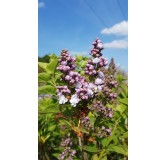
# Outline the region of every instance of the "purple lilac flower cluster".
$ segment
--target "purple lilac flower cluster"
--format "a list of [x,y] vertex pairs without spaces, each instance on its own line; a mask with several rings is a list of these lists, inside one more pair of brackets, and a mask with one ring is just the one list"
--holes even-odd
[[109,97],[113,102],[117,97],[117,93],[110,93],[109,96]]
[[[59,103],[62,104],[66,103],[68,100],[71,104],[71,105],[75,107],[79,101],[84,100],[88,100],[94,96],[96,92],[105,91],[104,87],[105,88],[109,88],[117,87],[117,82],[115,81],[110,77],[108,81],[106,81],[107,77],[105,77],[105,76],[101,69],[105,66],[107,65],[108,61],[103,57],[102,56],[101,50],[103,49],[103,45],[101,41],[97,38],[93,43],[93,48],[91,51],[92,59],[89,59],[86,65],[85,72],[85,74],[92,75],[96,75],[95,78],[94,83],[90,83],[86,82],[86,79],[77,72],[74,71],[76,67],[76,59],[70,56],[67,50],[62,50],[61,55],[59,61],[59,66],[56,68],[59,70],[63,73],[62,79],[65,81],[69,82],[70,86],[75,88],[75,93],[74,93],[67,98],[67,95],[71,94],[69,89],[67,89],[67,86],[58,86],[57,91],[57,93],[59,97]],[[114,100],[117,96],[115,93],[107,92],[106,90],[106,95],[108,99]]]
[[73,94],[70,100],[71,105],[75,107],[78,102],[82,100],[88,100],[88,99],[93,97],[95,89],[93,85],[90,84],[92,83],[87,83],[83,77],[80,77],[80,79],[77,83],[76,81],[75,91],[76,91],[74,95]]
[[96,78],[95,80],[95,84],[98,85],[103,85],[104,84],[104,80],[100,78]]
[[107,134],[111,135],[111,130],[113,129],[110,128],[106,129],[103,125],[102,127],[102,131],[107,133]]
[[62,72],[67,72],[75,69],[76,67],[76,63],[75,65],[76,59],[76,58],[70,56],[68,52],[68,50],[62,50],[61,55],[59,61],[60,65],[57,67],[57,71],[58,70]]
[[109,88],[106,86],[104,86],[103,88],[104,94],[105,92],[106,97],[113,101],[114,100],[117,98],[117,93],[112,93],[110,89],[111,88]]
[[91,49],[91,53],[89,54],[92,55],[94,57],[98,57],[102,56],[101,50],[105,49],[104,48],[102,43],[100,39],[97,38],[92,44],[94,47],[95,48]]
[[97,137],[104,138],[102,137],[107,137],[112,135],[112,129],[111,128],[107,128],[104,126],[102,126],[99,130],[97,135],[99,136]]
[[[88,100],[88,99],[93,97],[93,94],[94,88],[86,82],[86,79],[77,72],[76,72],[72,70],[67,70],[66,69],[65,74],[63,79],[66,81],[69,81],[70,86],[71,85],[75,85],[75,94],[72,95],[70,101],[71,105],[75,107],[77,103],[81,100]],[[72,61],[70,62],[75,62],[75,58],[74,60],[70,60],[73,58],[67,53],[69,52],[62,51],[60,61],[60,66],[62,65],[70,67],[68,65],[68,60]],[[63,86],[58,86],[58,90],[57,91],[59,98],[60,105],[61,104],[63,104],[67,102],[68,100],[63,94],[64,92],[66,96],[66,92],[69,93],[70,93],[69,90],[65,90],[64,89]],[[66,85],[65,88],[66,89]],[[61,90],[62,88],[63,90]],[[63,91],[63,93],[61,92]]]
[[55,87],[57,88],[57,95],[67,95],[71,93],[67,86],[59,86]]
[[94,126],[90,123],[90,118],[87,116],[85,117],[81,120],[81,124],[88,130],[90,129],[94,130]]
[[65,160],[63,159],[69,160],[73,160],[74,155],[75,157],[76,151],[75,150],[71,150],[71,148],[70,147],[66,147],[68,148],[64,148],[66,149],[59,155],[58,160]]
[[71,143],[70,138],[67,138],[65,141],[61,142],[61,146],[64,147],[66,147],[63,152],[59,155],[58,159],[61,160],[67,159],[68,160],[73,160],[73,158],[76,153],[76,151],[75,150],[71,150],[71,149],[72,148],[68,147],[72,145],[72,141]]
[[114,75],[116,71],[116,67],[114,61],[113,57],[112,59],[111,57],[111,61],[109,65],[108,69],[112,76],[113,75]]
[[103,72],[99,71],[101,72],[98,72],[98,76],[95,80],[95,82],[94,82],[97,87],[98,92],[99,91],[102,91],[105,83],[105,80]]
[[67,97],[67,94],[68,96],[71,92],[68,88],[67,86],[57,86],[57,90],[56,90],[59,101],[59,104],[63,104],[67,102],[69,100],[65,97]]
[[77,96],[81,99],[84,100],[88,100],[88,99],[93,97],[93,91],[91,89],[85,88],[78,88],[80,89],[76,89]]
[[103,125],[102,127],[101,130],[102,128],[102,132],[100,136],[100,137],[104,137],[111,136],[112,132],[112,129],[110,128],[106,129]]
[[85,77],[84,79],[78,72],[71,71],[65,76],[65,80],[68,81],[69,81],[70,84],[77,84],[75,83],[80,82],[82,85],[85,81]]
[[108,64],[108,60],[103,57],[99,57],[99,59],[97,58],[93,59],[93,62],[97,62],[95,63],[98,64],[98,67],[103,67],[107,65]]
[[111,76],[107,77],[107,83],[110,88],[116,88],[118,86],[118,82],[114,80],[114,79],[113,75],[109,75]]
[[96,75],[97,71],[96,71],[93,63],[91,59],[90,58],[87,62],[86,66],[85,71],[84,73],[88,75]]
[[64,147],[70,145],[71,147],[72,143],[70,140],[70,138],[66,138],[68,139],[65,139],[65,141],[61,142],[61,146]]
[[118,86],[118,82],[116,81],[111,81],[110,84],[112,88],[116,88]]
[[98,102],[92,105],[90,109],[90,110],[95,111],[102,115],[103,117],[108,118],[112,118],[113,114],[113,110],[110,108],[103,106],[101,102],[99,100]]
[[88,127],[90,123],[90,118],[87,116],[81,120],[81,123],[86,127]]
[[86,63],[85,74],[92,76],[90,75],[96,75],[98,70],[99,70],[99,68],[106,66],[108,63],[108,61],[103,57],[102,56],[101,50],[104,48],[102,43],[100,39],[99,41],[98,37],[93,43],[94,46],[92,50],[91,48],[91,51],[90,56],[91,54],[93,58],[88,60],[87,65]]

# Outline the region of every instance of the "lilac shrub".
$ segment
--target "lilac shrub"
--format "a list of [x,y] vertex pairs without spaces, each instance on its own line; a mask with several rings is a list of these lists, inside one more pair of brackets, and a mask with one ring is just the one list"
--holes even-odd
[[[105,68],[108,64],[108,60],[104,58],[101,52],[104,48],[101,40],[97,38],[93,43],[92,42],[93,47],[90,52],[91,57],[87,61],[83,74],[77,73],[76,59],[69,54],[67,50],[62,50],[61,54],[57,68],[62,74],[61,79],[64,85],[62,86],[58,86],[56,91],[58,98],[59,104],[65,104],[72,107],[76,107],[76,114],[83,112],[85,113],[78,117],[80,122],[78,127],[73,127],[75,132],[79,137],[83,137],[82,131],[80,131],[80,128],[84,128],[86,130],[90,132],[94,132],[95,130],[94,123],[89,115],[90,113],[100,117],[104,119],[112,119],[113,115],[113,109],[106,106],[107,102],[112,103],[117,99],[117,94],[114,89],[118,87],[118,84],[113,75],[111,73],[110,75],[105,73]],[[70,143],[70,138],[67,138],[63,143],[62,141],[61,146],[66,147],[64,151],[59,155],[59,160],[69,157],[66,159],[72,159],[76,152],[75,150],[71,152]],[[105,126],[98,126],[99,133],[98,137],[103,138],[101,137],[106,137],[111,136],[112,129]],[[109,66],[113,66],[113,61]],[[86,113],[82,110],[86,108]]]
[[94,160],[96,159],[100,160],[105,159],[122,159],[127,160],[127,144],[128,128],[127,126],[128,122],[127,118],[128,112],[128,101],[127,78],[120,74],[118,69],[116,73],[116,69],[113,57],[110,62],[103,56],[102,52],[104,48],[101,40],[97,38],[92,44],[92,48],[90,51],[90,57],[79,56],[73,57],[69,54],[68,50],[62,50],[60,57],[51,54],[49,63],[38,62],[42,70],[38,77],[39,82],[39,94],[50,95],[39,100],[39,159],[44,160],[48,159],[71,160],[86,160],[90,159]]

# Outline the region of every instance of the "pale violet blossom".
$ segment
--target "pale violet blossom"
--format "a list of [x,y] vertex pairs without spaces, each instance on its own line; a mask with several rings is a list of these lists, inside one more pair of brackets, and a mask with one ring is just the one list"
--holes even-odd
[[95,85],[93,83],[89,83],[88,86],[88,88],[93,89]]
[[61,94],[60,96],[59,94],[59,104],[65,104],[68,100],[65,96]]
[[90,88],[89,90],[88,88],[87,93],[89,97],[93,97],[93,92]]
[[61,65],[67,65],[67,61],[63,61],[62,60]]
[[97,86],[98,91],[101,91],[102,90],[102,86],[98,85],[100,86]]
[[80,100],[76,94],[74,96],[73,94],[70,100],[71,105],[74,107],[76,107],[76,105]]
[[97,48],[102,49],[103,49],[103,45],[100,41],[97,45]]
[[96,78],[95,83],[96,85],[100,85],[103,84],[103,80],[99,78]]
[[81,88],[82,86],[83,85],[79,82],[77,82],[75,88]]
[[84,88],[89,88],[89,84],[86,82],[83,84]]
[[98,76],[103,79],[104,77],[104,73],[100,71],[99,73],[98,71]]
[[95,84],[91,83],[89,83],[88,88],[95,92],[97,92],[97,86]]
[[100,59],[96,57],[96,58],[93,59],[93,63],[96,64],[100,62]]

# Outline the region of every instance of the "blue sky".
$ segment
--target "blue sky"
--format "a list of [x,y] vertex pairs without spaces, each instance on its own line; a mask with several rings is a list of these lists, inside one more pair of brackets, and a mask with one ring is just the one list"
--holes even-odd
[[77,53],[79,54],[88,55],[90,50],[92,47],[91,43],[98,37],[102,40],[105,48],[102,53],[108,60],[112,57],[114,58],[116,63],[121,66],[121,68],[127,71],[128,69],[128,0],[38,0],[38,48],[39,56],[42,56],[46,54],[53,53],[59,55],[62,49],[68,49],[69,53],[73,54]]

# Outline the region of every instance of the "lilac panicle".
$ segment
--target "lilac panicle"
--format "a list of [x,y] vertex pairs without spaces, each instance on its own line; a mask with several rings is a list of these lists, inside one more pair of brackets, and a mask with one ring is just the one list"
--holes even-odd
[[76,63],[75,65],[76,59],[76,58],[70,56],[68,52],[68,50],[62,50],[61,55],[59,61],[59,66],[57,67],[57,71],[58,70],[65,73],[75,69],[76,67]]
[[87,62],[86,66],[85,71],[84,73],[88,75],[96,75],[97,74],[97,70],[96,72],[93,61],[92,61],[90,58]]
[[76,92],[79,98],[83,100],[88,100],[88,90],[85,88],[79,88],[81,89],[76,89]]
[[118,82],[116,81],[111,81],[110,84],[112,88],[116,88],[118,86]]
[[90,118],[87,116],[81,120],[81,124],[85,127],[88,127],[90,124]]
[[100,115],[106,118],[112,118],[113,114],[113,110],[110,108],[103,106],[101,102],[99,100],[98,102],[92,105],[90,109],[90,110],[98,112]]
[[71,93],[71,92],[68,88],[67,86],[57,86],[56,89],[57,87],[56,93],[57,91],[57,95],[67,95]]
[[92,43],[94,47],[93,48],[92,50],[91,48],[91,53],[90,53],[94,58],[102,56],[101,50],[105,49],[104,48],[102,43],[101,40],[99,40],[98,38]]
[[94,130],[94,128],[93,124],[90,123],[90,118],[88,116],[84,117],[81,121],[82,126],[83,126],[86,128],[84,129],[91,130],[89,129]]
[[89,59],[87,62],[86,66],[85,71],[84,73],[90,76],[92,76],[96,75],[99,69],[99,68],[104,67],[108,64],[107,58],[106,60],[103,56],[102,58],[102,55],[101,50],[103,49],[103,45],[101,41],[100,39],[99,41],[98,37],[93,43],[93,47],[94,46],[92,50],[91,51],[90,55],[92,55],[92,59]]
[[65,77],[65,79],[67,82],[68,80],[71,85],[73,84],[76,84],[77,82],[84,83],[85,82],[85,78],[81,76],[78,72],[70,71]]
[[[59,70],[63,73],[62,80],[63,80],[68,83],[67,84],[72,86],[69,88],[75,89],[75,93],[71,93],[71,91],[66,87],[68,86],[58,86],[57,89],[57,94],[59,97],[59,103],[62,104],[67,103],[65,102],[69,101],[73,107],[76,107],[77,103],[83,100],[88,100],[91,98],[95,97],[97,91],[98,92],[105,92],[106,97],[112,101],[117,97],[117,93],[112,93],[111,89],[118,86],[117,82],[112,78],[105,77],[105,73],[101,71],[108,63],[108,61],[103,57],[101,52],[103,49],[103,45],[100,39],[98,37],[93,43],[93,48],[91,51],[92,58],[88,59],[85,69],[84,73],[90,76],[94,76],[95,78],[93,83],[86,82],[86,81],[85,77],[81,76],[78,72],[74,71],[76,67],[76,59],[69,55],[69,54],[67,50],[62,50],[61,55],[59,61],[59,66],[56,68]],[[106,113],[106,111],[105,110],[101,110],[105,116],[108,111],[108,108]],[[114,61],[112,60],[110,65],[114,65]],[[70,100],[67,99],[67,95],[70,95]],[[111,113],[106,116],[111,117]]]
[[116,66],[115,65],[114,58],[111,58],[111,61],[109,65],[108,69],[112,76],[113,75],[114,75],[116,71]]
[[72,149],[68,146],[70,145],[71,147],[72,143],[70,140],[70,138],[67,138],[65,141],[61,142],[61,146],[64,147],[66,147],[64,150],[58,157],[59,160],[63,160],[67,158],[68,160],[72,160],[76,153],[76,151],[74,150],[70,150]]
[[62,147],[67,146],[68,146],[68,145],[70,142],[70,138],[66,138],[68,139],[65,139],[65,141],[61,142],[61,146],[64,146]]
[[63,104],[67,102],[69,100],[65,97],[71,93],[71,92],[68,88],[67,86],[57,86],[56,88],[58,89],[56,90],[59,101],[59,104]]
[[101,130],[101,134],[100,132],[99,137],[106,137],[111,135],[112,133],[112,129],[111,128],[107,128],[107,130],[105,126],[102,126]]
[[[104,85],[103,90],[107,98],[113,101],[117,98],[117,93],[113,93],[108,86]],[[119,84],[115,83],[117,87],[117,85]]]

